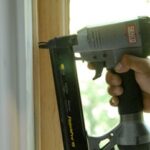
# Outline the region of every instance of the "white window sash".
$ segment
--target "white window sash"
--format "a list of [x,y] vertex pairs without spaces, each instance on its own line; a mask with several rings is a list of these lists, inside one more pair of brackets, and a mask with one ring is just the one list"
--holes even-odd
[[7,150],[34,150],[34,126],[33,107],[32,72],[32,8],[32,0],[2,0],[0,7],[0,16],[1,20],[0,27],[0,121],[0,149]]

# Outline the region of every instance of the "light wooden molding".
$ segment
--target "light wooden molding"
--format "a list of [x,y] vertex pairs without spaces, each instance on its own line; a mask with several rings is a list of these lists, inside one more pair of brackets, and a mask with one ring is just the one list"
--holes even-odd
[[38,49],[38,42],[47,41],[52,38],[56,36],[61,36],[69,33],[69,0],[33,0],[33,43],[34,47],[33,48],[33,55],[34,59],[33,64],[34,68],[33,72],[34,72],[34,89],[35,111],[35,128],[36,150],[63,150],[63,145],[61,132],[60,128],[60,124],[58,111],[53,77],[51,63],[48,50]]

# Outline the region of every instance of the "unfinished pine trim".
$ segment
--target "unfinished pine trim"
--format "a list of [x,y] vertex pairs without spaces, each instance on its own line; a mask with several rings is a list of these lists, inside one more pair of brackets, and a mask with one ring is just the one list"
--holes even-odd
[[60,124],[57,105],[56,101],[56,97],[53,78],[52,72],[51,63],[48,50],[44,50],[38,49],[38,41],[47,41],[52,38],[56,36],[64,35],[69,33],[69,0],[33,0],[33,41],[34,45],[33,50],[33,59],[34,71],[33,69],[34,74],[33,79],[34,77],[34,84],[35,118],[35,142],[36,150],[63,150],[63,145],[61,132],[60,128]]

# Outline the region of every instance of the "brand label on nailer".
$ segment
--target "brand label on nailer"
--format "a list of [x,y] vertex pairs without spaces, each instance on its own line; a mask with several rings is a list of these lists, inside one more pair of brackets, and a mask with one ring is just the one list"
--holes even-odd
[[136,30],[135,25],[128,25],[127,29],[128,35],[128,37],[129,43],[133,44],[137,42],[136,34]]

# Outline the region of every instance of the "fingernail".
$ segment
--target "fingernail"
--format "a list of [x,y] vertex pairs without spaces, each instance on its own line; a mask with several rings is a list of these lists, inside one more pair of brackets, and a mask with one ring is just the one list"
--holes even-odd
[[112,99],[112,103],[115,105],[116,105],[116,101],[113,97]]
[[117,106],[119,102],[117,98],[113,97],[111,100],[111,104],[114,106]]
[[122,70],[123,66],[121,63],[118,63],[115,68],[116,73],[117,72],[120,72]]

